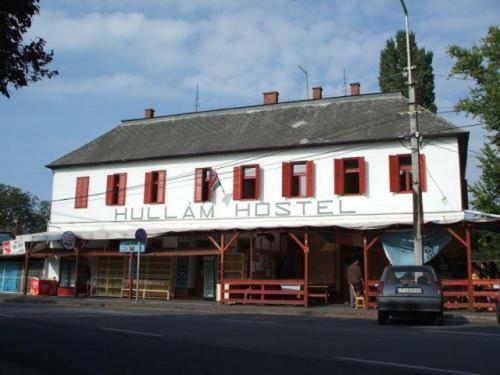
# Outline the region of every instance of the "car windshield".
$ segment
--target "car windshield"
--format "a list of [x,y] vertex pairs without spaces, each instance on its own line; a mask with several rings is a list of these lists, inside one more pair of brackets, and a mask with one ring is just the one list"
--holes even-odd
[[432,283],[433,279],[431,272],[427,270],[417,270],[419,271],[411,270],[406,270],[390,270],[387,276],[387,284],[421,284],[428,285]]

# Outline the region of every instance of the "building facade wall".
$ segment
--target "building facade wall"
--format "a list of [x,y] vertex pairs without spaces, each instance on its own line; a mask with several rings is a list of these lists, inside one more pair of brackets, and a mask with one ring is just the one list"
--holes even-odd
[[[81,231],[144,228],[166,229],[176,231],[263,227],[340,225],[357,228],[364,223],[412,222],[412,194],[391,193],[389,186],[389,155],[410,154],[409,143],[387,142],[342,146],[331,146],[260,152],[250,152],[200,156],[58,169],[54,171],[52,209],[49,230],[54,231],[68,230]],[[425,220],[460,220],[462,212],[458,142],[455,137],[430,140],[426,140],[421,152],[426,156],[426,170],[427,191],[423,193]],[[306,198],[282,198],[282,161],[314,160],[315,165],[314,196]],[[366,162],[366,194],[353,196],[334,195],[334,158],[364,157]],[[233,189],[233,165],[259,164],[261,169],[261,194],[258,200],[233,200],[231,196]],[[216,192],[212,202],[194,203],[194,169],[212,167],[218,173],[222,186]],[[145,173],[153,170],[167,170],[165,204],[143,204]],[[127,189],[125,206],[105,206],[106,175],[127,172]],[[76,210],[74,200],[77,177],[90,176],[88,208]]]

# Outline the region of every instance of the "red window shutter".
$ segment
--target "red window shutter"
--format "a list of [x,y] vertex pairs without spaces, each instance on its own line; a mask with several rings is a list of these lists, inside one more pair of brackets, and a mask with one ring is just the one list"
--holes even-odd
[[425,192],[427,188],[426,183],[426,164],[425,155],[421,154],[420,153],[419,163],[420,173],[420,177],[421,191],[424,192]]
[[195,171],[195,176],[194,197],[194,202],[197,203],[202,202],[203,198],[203,177],[204,179],[203,172],[203,168],[196,168]]
[[342,195],[344,192],[344,188],[343,190],[344,184],[344,176],[343,159],[335,159],[334,162],[334,193],[337,195]]
[[76,183],[75,207],[76,208],[87,208],[88,206],[88,195],[89,181],[89,177],[87,176],[85,177],[78,177]]
[[259,199],[260,198],[260,194],[261,176],[261,172],[259,164],[254,167],[256,168],[255,191],[255,199]]
[[282,165],[282,196],[285,197],[291,197],[291,163],[287,162],[283,162]]
[[236,200],[240,200],[241,198],[241,176],[242,178],[241,171],[241,167],[237,166],[239,167],[234,167],[233,172],[233,199]]
[[389,158],[389,167],[390,187],[390,191],[393,192],[398,192],[400,191],[399,186],[399,163],[398,156],[396,155],[390,155]]
[[119,186],[118,201],[117,205],[125,205],[126,197],[127,176],[127,174],[126,173],[122,173],[120,174],[119,175]]
[[314,162],[312,161],[307,161],[306,164],[306,195],[307,197],[311,197],[315,194],[314,193],[315,169]]
[[114,176],[112,175],[108,175],[107,178],[106,197],[106,205],[108,205],[108,206],[113,204],[113,188]]
[[152,178],[153,172],[146,172],[145,175],[144,195],[144,203],[147,204],[151,203],[152,180]]
[[358,158],[359,172],[359,194],[365,194],[366,192],[366,174],[365,161],[364,157],[360,157]]
[[166,193],[166,172],[165,170],[162,170],[158,171],[158,190],[157,203],[165,203]]

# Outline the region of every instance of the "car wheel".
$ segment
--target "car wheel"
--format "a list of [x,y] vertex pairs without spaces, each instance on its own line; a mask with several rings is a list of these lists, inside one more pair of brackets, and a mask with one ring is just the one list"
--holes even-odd
[[434,324],[437,326],[442,326],[444,322],[443,313],[438,313],[434,318]]
[[379,309],[378,314],[378,324],[383,325],[387,322],[388,318],[389,317],[387,312],[381,311]]

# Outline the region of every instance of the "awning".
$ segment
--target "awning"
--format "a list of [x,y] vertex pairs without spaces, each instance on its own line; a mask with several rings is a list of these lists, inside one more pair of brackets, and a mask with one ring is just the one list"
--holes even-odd
[[[76,237],[82,240],[102,240],[125,239],[134,239],[136,229],[127,229],[125,230],[106,230],[84,231],[80,231],[72,230]],[[54,232],[51,231],[47,232],[42,232],[17,236],[15,239],[26,242],[37,242],[60,241],[62,236],[63,232]],[[146,229],[148,237],[155,237],[165,233],[166,229]]]

